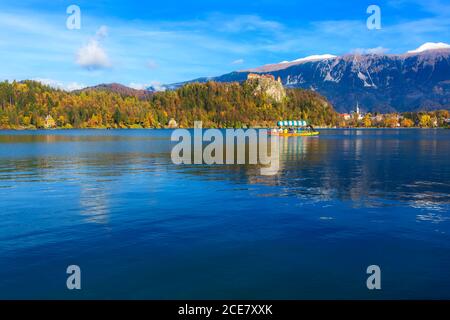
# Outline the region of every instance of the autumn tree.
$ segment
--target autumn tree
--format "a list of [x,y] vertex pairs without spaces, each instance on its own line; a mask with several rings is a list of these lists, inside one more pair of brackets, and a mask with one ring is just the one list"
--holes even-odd
[[386,115],[384,119],[384,126],[389,128],[393,128],[398,127],[399,123],[398,122],[398,116],[395,114],[388,114],[390,115]]
[[422,127],[431,127],[432,123],[430,115],[426,114],[424,114],[420,116],[419,121],[419,126]]
[[402,127],[409,128],[414,126],[414,122],[411,119],[405,118],[403,120],[402,118],[401,125]]
[[363,123],[364,127],[371,127],[372,125],[371,116],[370,114],[366,114],[363,119]]

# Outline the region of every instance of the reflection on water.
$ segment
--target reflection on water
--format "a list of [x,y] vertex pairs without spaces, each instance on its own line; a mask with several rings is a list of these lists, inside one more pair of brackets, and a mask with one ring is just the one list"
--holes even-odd
[[[414,207],[423,207],[433,210],[445,210],[450,201],[450,177],[449,172],[450,142],[445,131],[442,137],[427,136],[425,140],[417,141],[417,132],[389,133],[379,138],[379,132],[361,131],[350,132],[346,130],[337,134],[329,132],[319,138],[307,138],[303,137],[282,139],[280,144],[281,162],[280,174],[270,178],[258,176],[256,170],[247,176],[250,183],[260,183],[278,186],[285,186],[290,192],[310,198],[318,197],[322,200],[337,198],[341,200],[350,200],[357,206],[395,205],[397,201],[408,202]],[[239,172],[241,167],[232,167]]]
[[81,189],[80,196],[81,215],[86,216],[86,222],[101,223],[106,224],[108,221],[108,215],[109,211],[108,206],[108,196],[104,189],[98,188],[94,185],[85,186]]
[[[0,132],[0,145],[0,277],[8,280],[0,284],[0,297],[71,298],[60,284],[65,282],[64,266],[75,262],[88,270],[86,280],[91,286],[78,297],[89,298],[362,298],[450,298],[450,276],[447,271],[450,266],[450,132],[446,130],[324,130],[319,137],[280,138],[280,170],[275,176],[261,176],[258,165],[197,165],[175,166],[170,161],[170,130],[72,130],[68,131]],[[376,262],[387,272],[383,292],[375,295],[365,289],[365,267]],[[110,279],[122,279],[119,285]]]

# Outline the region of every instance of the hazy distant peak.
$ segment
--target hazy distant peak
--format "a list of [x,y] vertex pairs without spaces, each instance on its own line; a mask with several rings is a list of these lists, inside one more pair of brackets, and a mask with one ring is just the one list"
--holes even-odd
[[106,84],[101,84],[94,86],[85,88],[80,90],[76,90],[75,92],[81,92],[100,91],[111,92],[116,93],[127,96],[134,96],[140,98],[142,98],[150,95],[151,93],[150,91],[146,90],[140,90],[134,89],[118,83],[110,83]]

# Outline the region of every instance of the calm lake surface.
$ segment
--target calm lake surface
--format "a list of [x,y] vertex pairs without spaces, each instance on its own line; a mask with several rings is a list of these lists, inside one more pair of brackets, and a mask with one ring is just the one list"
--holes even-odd
[[[450,298],[450,130],[322,130],[320,137],[281,138],[281,168],[276,176],[261,176],[255,166],[239,166],[173,165],[170,156],[170,130],[136,130],[0,131],[0,298],[62,298],[189,299],[206,298],[263,299],[360,298],[365,299]],[[373,264],[381,266],[382,291],[369,291],[366,286],[366,268]],[[69,291],[66,287],[66,267],[73,264],[81,267],[82,290]]]

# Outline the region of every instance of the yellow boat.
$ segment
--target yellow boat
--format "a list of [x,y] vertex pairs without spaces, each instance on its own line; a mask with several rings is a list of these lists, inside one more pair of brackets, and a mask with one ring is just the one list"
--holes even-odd
[[305,120],[290,120],[288,121],[277,121],[277,128],[271,129],[268,132],[269,135],[288,137],[316,136],[320,133],[314,129],[312,125],[308,124]]
[[291,137],[308,136],[315,136],[319,135],[319,132],[315,131],[307,132],[288,133],[280,132],[273,132],[269,131],[269,135],[280,136],[287,137]]

